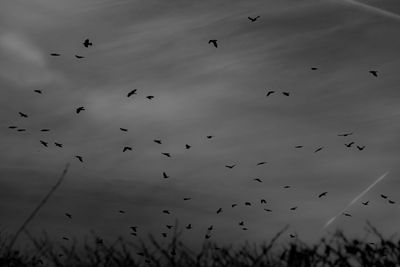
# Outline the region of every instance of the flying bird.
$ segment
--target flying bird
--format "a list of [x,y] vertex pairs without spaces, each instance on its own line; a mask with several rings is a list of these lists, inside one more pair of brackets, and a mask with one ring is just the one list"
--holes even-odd
[[160,140],[153,140],[155,143],[162,144],[162,141]]
[[72,215],[68,213],[65,213],[65,216],[71,219],[72,219]]
[[121,131],[127,132],[128,130],[125,128],[120,128]]
[[272,212],[272,210],[270,209],[264,208],[264,210],[268,212]]
[[44,132],[49,132],[51,130],[49,129],[42,129],[39,131]]
[[320,147],[318,148],[313,152],[316,153],[322,150],[324,147]]
[[193,199],[189,197],[186,197],[182,199],[185,201],[187,201]]
[[137,228],[139,227],[136,226],[130,226],[130,229],[135,232],[137,232]]
[[338,134],[338,136],[345,137],[349,136],[353,134],[353,132],[348,133]]
[[293,234],[288,235],[291,237],[289,238],[295,238],[297,236]]
[[282,187],[286,189],[290,188],[290,186],[289,185],[285,185],[285,186]]
[[251,22],[255,22],[259,17],[260,19],[260,16],[257,16],[253,18],[249,16],[248,18]]
[[357,149],[360,151],[364,150],[366,146],[357,146]]
[[137,90],[138,89],[134,89],[128,93],[127,96],[128,98],[135,94],[136,94]]
[[90,39],[85,39],[83,43],[83,44],[87,49],[88,47],[93,45],[93,43],[88,40]]
[[251,203],[249,202],[245,202],[245,206],[251,206]]
[[81,162],[83,162],[83,157],[78,155],[76,155],[75,158],[76,158]]
[[48,143],[44,141],[40,140],[40,142],[43,146],[48,147]]
[[212,231],[213,229],[213,225],[210,225],[207,229],[208,231]]
[[316,67],[311,67],[311,70],[318,70],[318,68]]
[[168,210],[163,210],[162,212],[165,214],[170,214],[170,211]]
[[165,178],[165,179],[170,177],[164,172],[163,173],[163,178]]
[[21,132],[23,132],[27,130],[25,129],[19,129],[16,131]]
[[16,126],[10,126],[7,128],[12,129],[16,129],[18,127]]
[[67,240],[68,242],[69,238],[65,237],[62,237],[63,240]]
[[237,204],[232,204],[231,207],[233,208],[237,206]]
[[351,142],[347,144],[345,143],[346,148],[347,147],[351,147],[354,143],[355,142]]
[[125,152],[129,150],[130,151],[132,151],[132,147],[126,146],[123,148],[123,152]]
[[76,113],[79,114],[80,112],[85,110],[85,108],[83,107],[79,107],[76,109]]
[[165,226],[169,229],[172,229],[174,227],[171,225],[167,225]]
[[378,77],[378,71],[374,70],[370,70],[369,73],[376,77]]
[[166,156],[167,157],[171,157],[170,153],[160,153]]
[[52,53],[49,55],[54,56],[60,56],[60,54],[58,53]]
[[366,206],[367,205],[369,204],[369,201],[365,201],[367,202],[362,202],[362,204]]
[[260,162],[256,164],[258,165],[257,166],[263,165],[267,163],[268,162]]
[[257,182],[261,183],[263,181],[259,178],[254,178],[253,180],[257,181]]
[[155,97],[151,95],[150,96],[146,96],[147,99],[151,100]]
[[302,145],[299,145],[295,146],[295,148],[303,148],[303,146]]
[[352,217],[352,215],[348,213],[343,213],[343,215],[348,217]]
[[186,227],[186,229],[190,230],[191,228],[192,230],[192,225],[190,224],[189,223]]
[[288,96],[291,94],[288,92],[282,92],[283,95]]
[[238,223],[240,226],[244,226],[244,221],[242,221]]
[[295,210],[299,207],[296,206],[289,209],[293,211]]
[[55,142],[54,141],[55,146],[62,148],[63,146],[63,144]]
[[211,39],[211,41],[210,39],[208,43],[211,44],[212,43],[216,49],[218,47],[217,40],[215,39]]
[[215,136],[209,135],[208,134],[207,139],[210,139],[214,137]]
[[28,118],[28,115],[24,113],[20,112],[19,111],[19,115],[24,118]]
[[381,194],[380,196],[385,199],[389,198],[385,195]]
[[266,204],[267,203],[265,199],[261,199],[260,203],[261,201],[261,204]]
[[186,149],[190,149],[192,147],[190,145],[186,144],[185,147]]
[[161,234],[165,239],[167,237],[167,233],[163,233]]
[[235,164],[231,165],[225,165],[225,167],[231,169],[235,167],[237,165]]
[[122,214],[126,213],[125,212],[124,210],[119,210],[118,212]]
[[39,94],[42,94],[42,91],[37,89],[33,91],[37,93]]
[[272,90],[273,91],[268,91],[266,97],[270,96],[272,94],[276,92]]
[[74,56],[79,59],[86,58],[84,56],[76,55]]
[[395,201],[389,199],[388,202],[391,204],[395,204]]
[[320,198],[327,195],[328,192],[324,192],[320,194],[319,193],[318,198]]
[[219,208],[216,213],[218,214],[222,212],[222,208]]

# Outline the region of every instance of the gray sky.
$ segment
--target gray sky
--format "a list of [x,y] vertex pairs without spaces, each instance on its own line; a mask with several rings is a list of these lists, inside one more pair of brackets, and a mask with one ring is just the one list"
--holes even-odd
[[[398,89],[400,5],[397,0],[371,1],[315,1],[310,0],[258,1],[182,1],[35,0],[31,1],[7,0],[0,5],[0,107],[1,111],[0,196],[1,228],[13,232],[55,182],[65,163],[72,162],[66,181],[28,227],[33,233],[40,233],[44,228],[56,238],[86,234],[93,230],[104,237],[129,236],[129,225],[138,225],[140,234],[151,232],[158,236],[177,218],[182,226],[191,223],[194,230],[185,231],[184,238],[193,242],[201,241],[208,226],[214,225],[212,240],[224,242],[259,241],[270,237],[287,224],[303,240],[314,240],[340,226],[349,233],[361,234],[367,219],[386,233],[396,233],[400,218],[396,192],[399,187],[398,161],[400,149],[400,94]],[[351,200],[387,170],[390,174],[360,200],[370,202],[367,207],[358,202],[347,211],[354,217],[340,216],[327,231],[319,231],[325,222],[346,206]],[[367,147],[362,151],[343,145],[351,141]],[[94,46],[85,49],[81,42],[89,37]],[[384,193],[397,203],[391,205],[379,195]],[[26,133],[7,128],[11,125],[26,128]],[[249,230],[243,232],[237,223],[243,220]],[[218,39],[218,49],[207,43],[211,39]],[[126,94],[136,87],[137,94],[127,99]],[[343,132],[355,132],[351,137],[337,137]],[[77,115],[74,109],[83,105],[86,110]],[[134,150],[122,153],[123,146],[132,146]],[[368,70],[379,70],[379,77],[372,76]],[[83,155],[84,163],[77,161],[73,155]],[[247,17],[261,16],[256,22],[250,22]],[[48,149],[41,145],[39,139],[50,143]],[[316,197],[323,191],[329,191],[325,198]],[[152,139],[162,139],[163,145],[155,144]],[[172,158],[164,157],[161,152],[171,152]],[[21,118],[17,112],[27,113],[29,118]],[[65,217],[64,212],[72,213],[72,221]],[[54,147],[53,142],[63,143],[63,148]],[[162,214],[163,209],[171,209],[171,215]],[[268,90],[276,90],[275,94],[265,97]],[[51,57],[49,53],[60,53],[61,57]],[[85,59],[75,59],[74,54],[83,55]],[[229,164],[237,164],[233,169],[224,168]],[[290,92],[290,97],[282,96],[282,91]],[[162,179],[164,170],[171,178]],[[50,128],[51,132],[39,132],[43,128]],[[251,201],[252,207],[245,206],[244,201]],[[192,197],[191,201],[183,201],[182,197]],[[43,94],[34,93],[34,89],[41,89]],[[323,151],[312,153],[322,145]],[[149,95],[155,95],[153,100],[145,99]],[[127,128],[128,132],[119,131],[120,127]],[[262,160],[269,163],[257,167]],[[254,178],[262,179],[262,183],[254,182]],[[216,210],[221,207],[223,212],[217,215]],[[259,204],[263,197],[268,204]],[[193,146],[186,151],[185,144]]]

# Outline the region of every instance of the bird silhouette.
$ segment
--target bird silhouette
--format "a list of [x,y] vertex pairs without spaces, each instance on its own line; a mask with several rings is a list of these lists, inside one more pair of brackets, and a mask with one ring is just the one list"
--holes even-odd
[[65,237],[62,237],[63,240],[67,240],[68,242],[69,238]]
[[185,147],[186,149],[190,149],[192,147],[190,145],[186,144]]
[[121,131],[127,132],[128,130],[125,128],[120,128]]
[[369,204],[369,201],[365,201],[367,202],[362,202],[362,204],[366,206],[367,205]]
[[389,199],[388,202],[391,204],[395,204],[395,201]]
[[168,210],[163,210],[162,212],[165,214],[170,214],[170,211]]
[[166,156],[167,157],[171,157],[170,153],[168,153],[162,152],[164,153],[160,153]]
[[49,55],[54,56],[60,56],[60,54],[58,53],[52,53]]
[[360,151],[364,150],[366,146],[357,146],[357,149]]
[[49,132],[51,130],[49,129],[42,129],[39,131],[44,132]]
[[291,94],[288,92],[282,92],[283,95],[288,96]]
[[320,194],[319,193],[318,198],[320,198],[327,195],[328,192],[324,192]]
[[259,178],[254,178],[253,180],[257,181],[257,182],[261,183],[263,181]]
[[63,144],[55,142],[54,141],[55,146],[62,148],[63,146]]
[[48,147],[48,143],[42,140],[40,140],[40,142],[43,146]]
[[355,142],[351,142],[347,144],[345,143],[346,148],[347,147],[351,147],[354,143]]
[[212,231],[213,229],[213,225],[210,225],[207,229],[208,231]]
[[132,235],[136,237],[137,235],[137,233],[135,232],[131,232],[130,235]]
[[162,141],[160,140],[153,140],[155,143],[162,144]]
[[385,195],[381,194],[380,196],[385,199],[389,198]]
[[242,221],[238,223],[240,226],[244,226],[244,221]]
[[130,229],[135,232],[137,232],[137,228],[139,227],[136,226],[130,226]]
[[261,204],[266,204],[267,203],[265,199],[261,199],[260,203],[261,201]]
[[268,91],[266,97],[270,96],[272,94],[276,92],[272,90],[270,91]]
[[299,207],[296,206],[289,209],[293,211],[295,210]]
[[260,19],[260,16],[257,16],[253,18],[249,16],[248,18],[251,22],[255,22],[259,17]]
[[270,209],[264,208],[264,210],[268,212],[272,212],[272,210]]
[[71,219],[72,219],[72,215],[68,213],[65,213],[65,216]]
[[24,113],[20,112],[19,111],[19,115],[24,118],[28,118],[28,115]]
[[237,204],[232,204],[231,207],[233,208],[237,206]]
[[257,166],[263,165],[267,163],[268,162],[260,162],[256,164],[258,165]]
[[298,145],[294,147],[298,149],[299,148],[303,148],[303,146],[302,145]]
[[338,134],[338,136],[345,137],[352,135],[353,135],[353,132],[348,133]]
[[83,107],[79,107],[76,109],[76,113],[79,114],[80,112],[85,110],[85,108]]
[[40,90],[36,90],[38,89],[35,90],[33,91],[39,94],[42,94],[42,91]]
[[123,148],[123,152],[125,152],[129,150],[130,151],[132,151],[132,147],[126,146]]
[[290,188],[290,186],[289,185],[285,185],[285,186],[282,187],[286,189]]
[[85,39],[83,43],[83,44],[87,49],[88,47],[93,45],[93,43],[88,40],[90,39]]
[[370,70],[369,73],[376,77],[378,77],[378,71],[374,70]]
[[171,225],[167,225],[165,226],[169,229],[172,229],[174,227]]
[[225,167],[231,169],[235,167],[237,165],[235,164],[231,165],[225,165]]
[[205,239],[210,239],[211,237],[211,235],[207,234],[205,234]]
[[192,225],[190,224],[189,223],[186,227],[186,229],[190,230],[191,228],[192,230]]
[[182,199],[185,201],[187,201],[193,199],[189,197],[186,197]]
[[127,96],[128,98],[135,94],[136,94],[137,90],[138,89],[134,89],[128,93]]
[[126,211],[122,210],[117,211],[122,214],[125,214],[125,212]]
[[218,48],[217,40],[216,39],[213,39],[209,40],[208,44],[209,42],[209,44],[213,44],[215,48]]
[[214,137],[215,136],[209,135],[208,134],[207,139],[210,139]]
[[84,56],[76,55],[74,56],[79,59],[86,58]]
[[151,100],[155,97],[153,96],[149,95],[151,96],[146,96],[147,99]]
[[318,68],[316,67],[311,67],[311,70],[318,70]]
[[218,214],[222,212],[222,208],[219,208],[216,213]]
[[247,231],[249,229],[247,227],[243,227],[242,230]]
[[170,177],[164,172],[163,173],[163,178],[165,178],[165,179]]
[[76,155],[75,158],[76,158],[81,162],[83,162],[83,157],[78,155]]
[[16,126],[10,126],[7,128],[12,129],[16,129],[18,127]]
[[313,152],[316,153],[322,150],[324,147],[320,147],[318,148]]
[[251,206],[251,203],[249,202],[245,202],[245,206]]
[[295,238],[297,236],[293,234],[288,235],[291,237],[289,238]]
[[164,233],[160,234],[165,238],[167,237],[167,233],[162,232]]
[[343,215],[348,217],[352,217],[352,215],[348,213],[343,213]]
[[21,132],[23,132],[27,130],[25,129],[19,129],[16,131]]

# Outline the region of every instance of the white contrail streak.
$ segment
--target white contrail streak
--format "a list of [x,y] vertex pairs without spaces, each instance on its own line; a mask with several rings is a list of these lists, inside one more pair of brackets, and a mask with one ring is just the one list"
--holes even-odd
[[360,7],[364,9],[365,10],[378,14],[400,21],[400,15],[392,12],[375,7],[364,3],[353,0],[342,0],[340,1],[351,5]]
[[344,212],[352,205],[355,203],[364,195],[378,183],[383,179],[386,177],[389,172],[387,172],[382,175],[374,182],[363,191],[350,202],[344,209],[335,216],[328,220],[325,224],[322,229],[324,229],[334,222],[338,216],[342,214]]

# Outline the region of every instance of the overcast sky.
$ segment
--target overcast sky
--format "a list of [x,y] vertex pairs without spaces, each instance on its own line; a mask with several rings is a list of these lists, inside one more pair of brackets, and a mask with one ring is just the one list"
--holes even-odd
[[[150,232],[159,237],[177,218],[182,227],[191,222],[193,229],[184,231],[184,238],[194,243],[203,241],[207,226],[214,225],[212,240],[223,242],[260,241],[271,236],[288,224],[291,232],[306,240],[315,240],[337,228],[360,235],[367,219],[388,235],[397,232],[400,219],[398,189],[400,185],[399,177],[400,135],[399,47],[400,5],[397,0],[340,1],[292,0],[274,1],[268,0],[230,1],[82,0],[4,0],[0,10],[0,216],[0,228],[10,233],[14,232],[54,183],[67,162],[72,163],[66,180],[28,228],[36,234],[46,229],[53,237],[89,235],[91,230],[105,237],[130,236],[129,226],[137,224],[140,236]],[[348,210],[352,217],[341,216],[325,231],[320,230],[327,221],[339,212],[356,196],[387,170],[390,174]],[[87,49],[81,44],[88,37],[94,45]],[[218,39],[218,49],[207,43],[211,39]],[[391,204],[379,195],[384,194],[397,203]],[[137,94],[127,99],[128,92],[137,88]],[[338,137],[345,132],[355,132],[350,137]],[[248,229],[244,232],[238,224],[242,220]],[[86,110],[76,114],[74,109],[84,106]],[[132,151],[122,152],[123,146],[132,146]],[[371,75],[369,70],[378,70],[378,78]],[[258,16],[259,20],[252,22],[246,17]],[[17,112],[27,113],[29,118],[21,118]],[[12,124],[26,132],[9,129]],[[84,162],[79,162],[74,155],[82,155]],[[54,142],[63,143],[63,148],[54,147]],[[72,213],[72,221],[65,216],[64,212]],[[165,157],[162,152],[171,152],[172,158]],[[171,215],[162,214],[163,209],[171,210]],[[52,57],[49,53],[60,53],[61,57]],[[356,142],[350,149],[343,144]],[[153,139],[162,139],[162,145],[155,143]],[[357,150],[356,145],[367,147],[362,151]],[[39,140],[49,142],[47,149]],[[328,192],[325,197],[317,198],[324,191]],[[237,164],[232,170],[224,166]],[[360,204],[369,199],[368,207]],[[171,177],[164,180],[163,171]],[[277,91],[266,97],[269,90]],[[47,127],[51,132],[40,132]],[[215,214],[219,207],[224,212]],[[253,206],[244,206],[248,200]],[[256,166],[264,160],[267,164]]]

